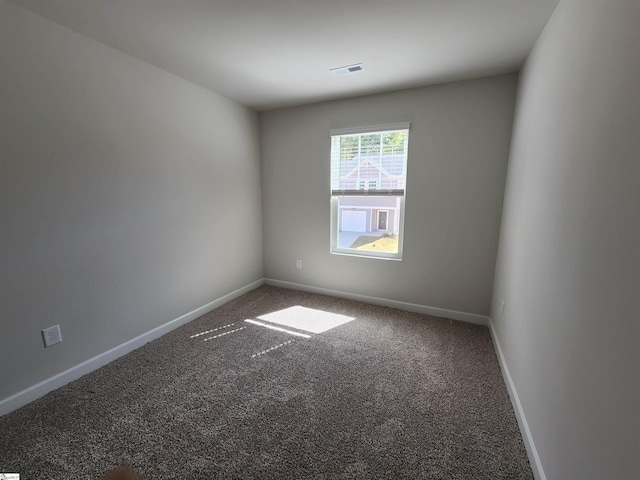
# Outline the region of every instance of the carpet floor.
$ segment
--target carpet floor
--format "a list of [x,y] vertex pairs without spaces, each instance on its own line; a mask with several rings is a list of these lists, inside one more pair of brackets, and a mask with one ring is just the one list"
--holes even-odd
[[197,319],[0,419],[0,472],[20,472],[22,480],[55,479],[97,479],[114,466],[129,465],[149,480],[175,479],[533,479],[533,475],[487,327],[313,294],[263,286]]

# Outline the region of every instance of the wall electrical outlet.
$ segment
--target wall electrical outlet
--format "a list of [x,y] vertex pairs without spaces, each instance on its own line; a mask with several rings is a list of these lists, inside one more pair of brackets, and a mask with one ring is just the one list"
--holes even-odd
[[296,267],[297,269],[301,269],[303,268],[302,264],[302,260],[298,259],[297,261],[296,259]]
[[51,347],[51,346],[62,342],[61,332],[59,325],[56,325],[43,330],[42,329],[42,334],[45,348]]
[[501,304],[500,317],[502,318],[504,314],[505,304],[504,300],[501,300]]

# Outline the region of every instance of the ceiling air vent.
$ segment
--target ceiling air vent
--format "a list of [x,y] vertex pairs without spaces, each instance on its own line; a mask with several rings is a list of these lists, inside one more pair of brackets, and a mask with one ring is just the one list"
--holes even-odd
[[358,63],[360,64],[355,64],[347,66],[330,69],[330,71],[332,74],[337,76],[342,75],[350,74],[366,70],[365,69],[363,63]]

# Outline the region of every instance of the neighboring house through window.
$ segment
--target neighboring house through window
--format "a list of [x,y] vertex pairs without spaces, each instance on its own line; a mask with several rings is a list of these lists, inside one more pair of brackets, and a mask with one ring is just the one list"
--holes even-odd
[[336,130],[331,130],[331,253],[348,254],[400,260],[402,256],[402,249],[409,123]]

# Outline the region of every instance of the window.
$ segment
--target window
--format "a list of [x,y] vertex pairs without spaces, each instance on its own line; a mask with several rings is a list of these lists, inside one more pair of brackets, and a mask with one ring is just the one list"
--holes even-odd
[[401,260],[402,249],[409,123],[331,131],[331,253]]

